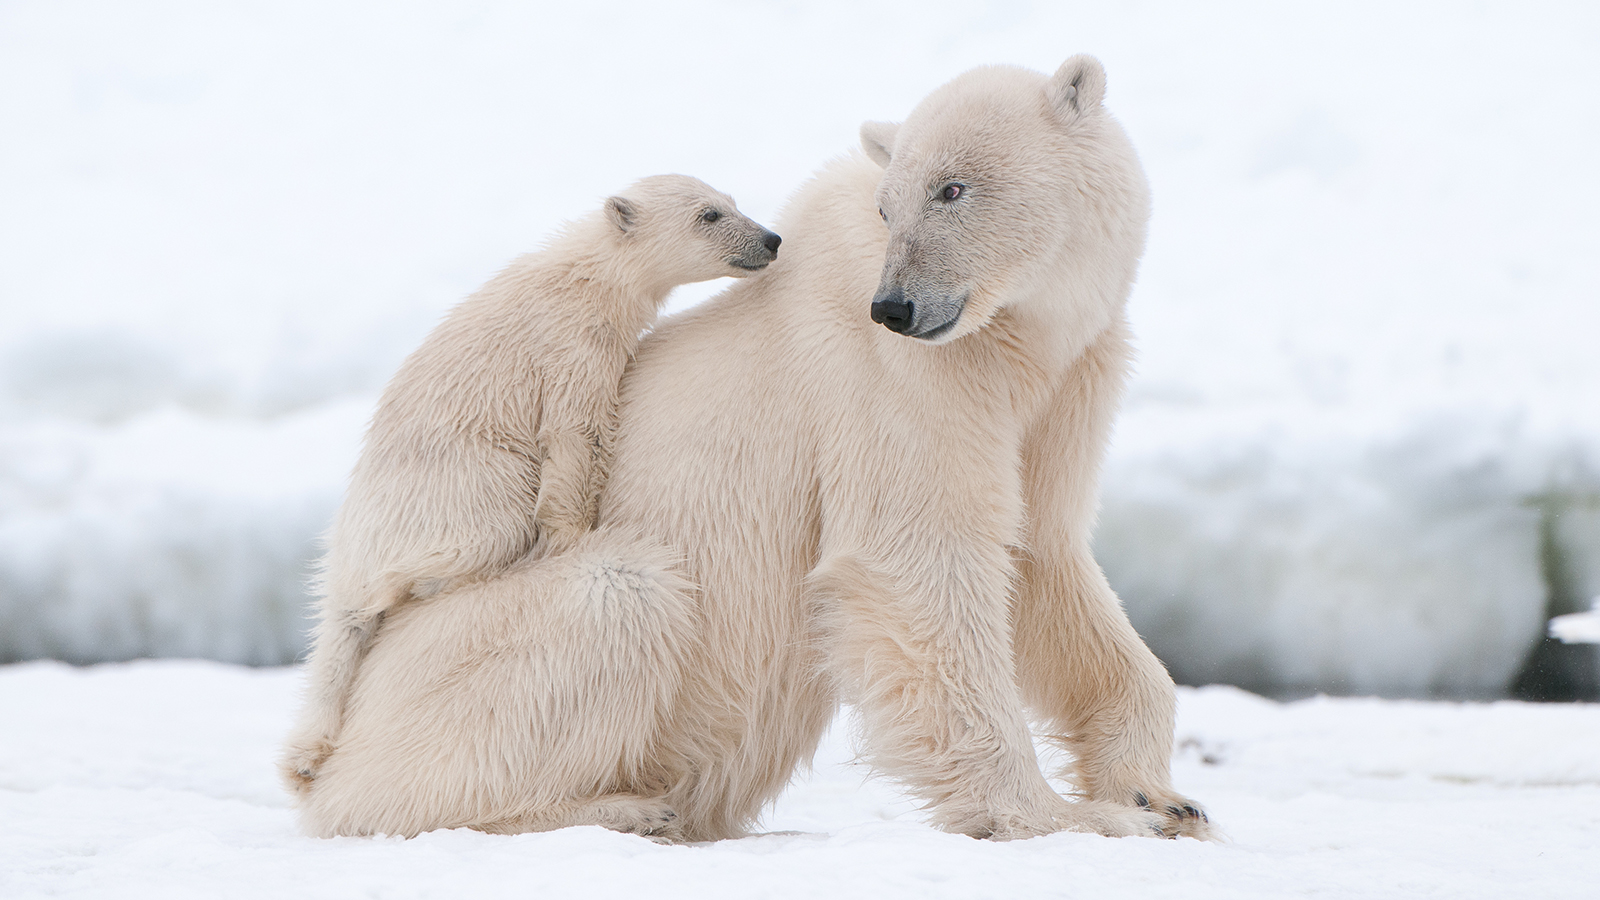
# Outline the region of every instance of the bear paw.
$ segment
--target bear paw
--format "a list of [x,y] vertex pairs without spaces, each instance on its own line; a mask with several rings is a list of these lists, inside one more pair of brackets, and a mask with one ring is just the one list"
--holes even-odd
[[291,741],[278,765],[281,778],[292,794],[303,795],[308,792],[322,766],[333,753],[334,745],[326,737]]
[[1050,803],[1029,813],[1019,811],[999,812],[993,811],[962,823],[947,823],[944,828],[981,839],[1004,840],[1024,839],[1060,831],[1098,834],[1109,837],[1166,837],[1163,817],[1152,812],[1119,804],[1091,800],[1071,801],[1058,797]]
[[533,553],[539,558],[546,558],[562,554],[570,550],[586,535],[590,533],[589,529],[580,526],[550,522],[541,522],[539,533]]
[[613,831],[638,835],[662,843],[674,843],[683,840],[683,830],[677,813],[660,798],[623,794],[603,798],[575,817],[580,821],[589,820],[586,824],[596,824]]
[[1066,811],[1057,814],[1057,823],[1060,830],[1098,834],[1108,837],[1150,837],[1165,838],[1175,836],[1167,832],[1165,818],[1151,811],[1102,801],[1081,800],[1069,803]]
[[656,806],[655,808],[641,811],[640,815],[615,830],[639,835],[659,843],[676,843],[683,840],[683,831],[675,811],[664,806]]
[[1203,808],[1186,798],[1170,792],[1154,792],[1147,794],[1141,791],[1134,791],[1131,800],[1136,807],[1150,811],[1160,816],[1162,820],[1161,830],[1166,837],[1189,837],[1201,840],[1216,840],[1219,836]]

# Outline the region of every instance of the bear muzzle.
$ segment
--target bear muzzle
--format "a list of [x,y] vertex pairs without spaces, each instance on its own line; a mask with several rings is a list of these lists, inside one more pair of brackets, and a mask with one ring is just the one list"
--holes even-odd
[[897,285],[879,291],[872,302],[870,312],[872,320],[895,333],[925,340],[936,340],[954,328],[965,308],[966,297],[953,301],[946,298],[920,303],[906,296],[904,289]]
[[914,304],[906,299],[902,289],[897,286],[884,291],[880,291],[871,304],[870,314],[873,321],[898,334],[906,334],[912,326],[915,316]]

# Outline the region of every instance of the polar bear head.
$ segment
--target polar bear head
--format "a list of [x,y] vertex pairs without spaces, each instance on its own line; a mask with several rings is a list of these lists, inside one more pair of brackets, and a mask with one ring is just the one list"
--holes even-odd
[[727,276],[742,277],[765,268],[775,257],[782,238],[740,213],[733,199],[698,179],[681,175],[661,175],[644,178],[604,203],[604,214],[631,265],[641,267],[662,284],[683,284]]
[[1126,298],[1143,248],[1149,194],[1137,158],[1123,131],[1102,107],[1106,76],[1097,59],[1079,54],[1067,60],[1052,77],[1016,67],[986,67],[966,73],[926,97],[902,124],[868,122],[861,128],[864,150],[885,169],[876,197],[889,235],[887,256],[870,316],[893,332],[932,342],[946,342],[980,329],[1003,307],[1030,308],[1089,329],[1105,323]]

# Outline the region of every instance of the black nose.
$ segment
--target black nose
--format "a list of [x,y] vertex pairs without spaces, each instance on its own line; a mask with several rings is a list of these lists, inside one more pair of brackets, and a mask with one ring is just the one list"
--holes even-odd
[[778,234],[769,231],[765,233],[762,239],[762,243],[769,252],[776,256],[777,252],[782,240]]
[[912,303],[906,300],[902,288],[896,287],[887,291],[880,292],[871,305],[871,319],[898,334],[904,334],[910,329],[913,320],[914,308]]

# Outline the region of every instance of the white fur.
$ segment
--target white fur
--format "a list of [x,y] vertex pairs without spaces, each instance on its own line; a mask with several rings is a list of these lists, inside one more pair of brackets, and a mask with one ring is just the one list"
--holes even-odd
[[[661,328],[643,342],[623,384],[622,424],[599,518],[604,530],[573,551],[413,604],[385,626],[359,682],[344,737],[302,804],[313,833],[406,833],[457,825],[497,830],[548,828],[583,820],[681,841],[740,835],[811,754],[842,697],[858,705],[870,762],[924,800],[941,828],[1005,839],[1068,829],[1112,834],[1208,834],[1203,815],[1170,787],[1173,686],[1131,627],[1090,552],[1098,470],[1130,354],[1122,310],[1144,247],[1146,184],[1126,136],[1099,104],[1104,77],[1094,59],[1074,56],[1053,79],[1015,68],[977,69],[935,92],[900,126],[871,126],[863,136],[870,155],[835,162],[804,187],[781,219],[791,249],[769,271]],[[965,298],[950,332],[929,341],[892,333],[868,319],[873,296],[890,284],[942,301]],[[1080,799],[1062,798],[1047,783],[1030,744],[1030,715],[1075,753]],[[600,566],[636,573],[601,598],[579,584]],[[936,190],[954,178],[969,186],[960,206],[940,205]]]
[[692,177],[669,175],[644,179],[568,229],[543,251],[523,256],[453,310],[402,366],[382,396],[322,559],[320,621],[308,666],[310,691],[279,768],[292,790],[305,791],[338,738],[347,697],[363,656],[382,618],[410,600],[433,596],[464,582],[496,576],[522,557],[568,548],[591,528],[615,433],[619,380],[640,336],[673,286],[748,272],[772,260],[771,233],[738,213],[731,199]]

